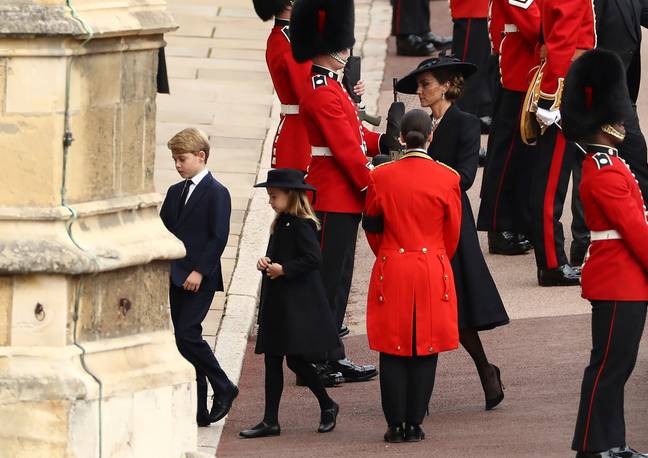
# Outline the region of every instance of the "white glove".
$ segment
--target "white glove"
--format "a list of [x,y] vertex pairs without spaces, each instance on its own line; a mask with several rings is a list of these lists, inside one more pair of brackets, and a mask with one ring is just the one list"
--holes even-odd
[[561,117],[560,111],[558,109],[554,110],[550,110],[538,107],[537,109],[536,116],[537,119],[540,124],[547,127],[560,121]]

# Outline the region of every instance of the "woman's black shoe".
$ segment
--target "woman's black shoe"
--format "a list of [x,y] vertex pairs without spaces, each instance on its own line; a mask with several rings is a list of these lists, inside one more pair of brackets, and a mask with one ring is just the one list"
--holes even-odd
[[321,411],[321,419],[320,424],[318,428],[318,433],[324,433],[332,431],[336,425],[336,421],[339,410],[339,406],[333,401],[333,407]]
[[390,443],[400,443],[404,441],[404,430],[402,426],[389,426],[387,430],[384,435],[384,441]]
[[419,442],[425,438],[425,434],[422,429],[420,425],[406,425],[404,433],[404,442]]
[[262,421],[262,422],[250,429],[242,431],[238,434],[242,438],[256,438],[272,436],[276,436],[280,435],[280,427],[278,424],[274,425],[270,425]]
[[499,386],[501,391],[500,394],[492,398],[486,398],[485,405],[485,410],[492,410],[503,401],[504,397],[504,387],[501,381],[500,371],[498,367],[494,365],[491,365],[494,369],[497,379],[497,383]]

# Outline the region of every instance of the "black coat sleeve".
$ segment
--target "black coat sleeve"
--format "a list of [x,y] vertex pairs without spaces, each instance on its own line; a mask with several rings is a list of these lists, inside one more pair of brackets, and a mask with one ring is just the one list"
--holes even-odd
[[171,196],[173,192],[173,185],[167,191],[164,201],[160,210],[160,217],[163,223],[168,231],[172,232],[171,228],[170,213],[170,204]]
[[229,235],[230,220],[231,212],[231,199],[228,190],[222,186],[217,186],[213,192],[209,200],[208,218],[209,230],[209,240],[205,246],[203,252],[196,265],[195,270],[199,272],[204,276],[208,276],[220,262],[221,256],[226,246]]
[[302,218],[296,218],[293,224],[294,240],[297,246],[299,255],[295,258],[284,262],[282,266],[286,278],[293,278],[308,272],[318,269],[321,263],[322,255],[315,229],[310,221]]
[[479,119],[471,115],[464,115],[458,142],[455,153],[455,168],[460,176],[460,186],[463,191],[467,191],[472,185],[475,179],[478,168],[480,141],[480,124]]
[[648,0],[641,0],[641,13],[640,22],[643,27],[648,28]]

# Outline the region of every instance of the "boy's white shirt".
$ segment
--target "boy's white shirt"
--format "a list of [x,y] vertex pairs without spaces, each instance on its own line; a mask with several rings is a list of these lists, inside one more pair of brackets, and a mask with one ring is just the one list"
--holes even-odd
[[187,194],[187,196],[185,200],[185,204],[187,203],[189,199],[195,188],[200,182],[209,172],[210,171],[206,168],[200,172],[196,175],[190,179],[190,185],[189,183],[190,188]]

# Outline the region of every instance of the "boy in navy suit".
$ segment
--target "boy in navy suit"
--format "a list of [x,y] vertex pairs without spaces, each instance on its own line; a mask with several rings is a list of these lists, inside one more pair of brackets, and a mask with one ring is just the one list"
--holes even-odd
[[[177,349],[195,367],[196,373],[198,406],[197,413],[198,426],[206,426],[223,418],[229,411],[233,401],[238,394],[238,388],[231,382],[218,363],[209,344],[203,340],[201,324],[209,310],[215,291],[224,291],[220,260],[228,239],[231,208],[231,200],[228,190],[214,178],[206,168],[210,147],[207,136],[197,129],[187,128],[176,134],[168,143],[177,171],[184,180],[170,187],[161,209],[160,216],[167,229],[183,242],[186,250],[186,258],[172,261],[170,273],[170,307]],[[214,401],[210,412],[207,408],[207,380],[211,384],[214,392]]]

